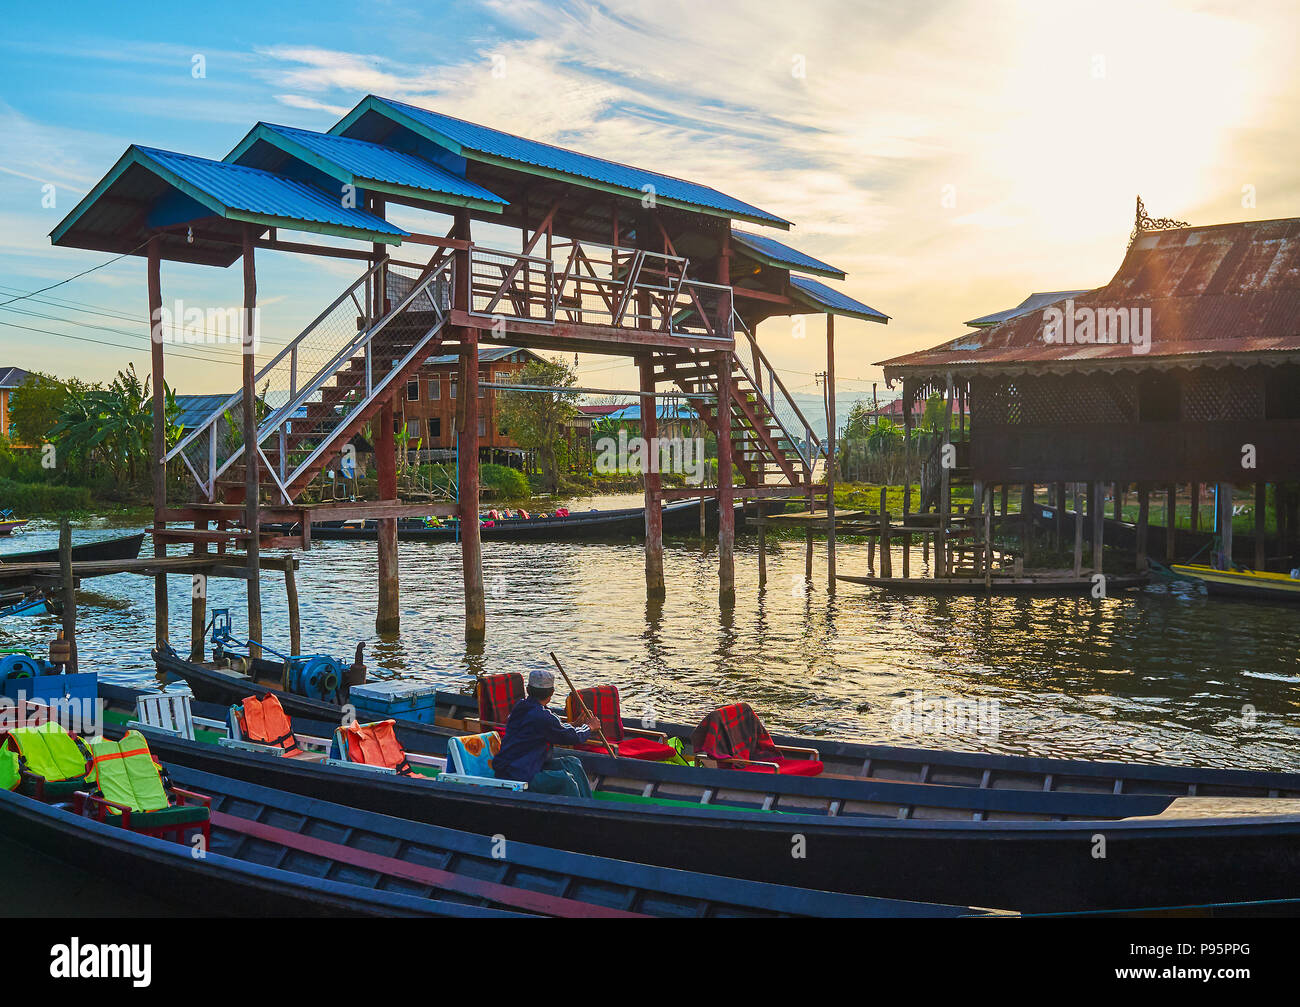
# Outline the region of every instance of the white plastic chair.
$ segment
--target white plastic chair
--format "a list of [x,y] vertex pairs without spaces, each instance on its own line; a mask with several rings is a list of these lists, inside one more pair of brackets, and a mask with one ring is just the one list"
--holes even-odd
[[224,732],[226,724],[214,720],[194,717],[191,710],[193,695],[189,688],[171,692],[149,693],[136,698],[136,720],[127,724],[128,728],[144,729],[164,733],[190,741],[195,741],[195,725]]

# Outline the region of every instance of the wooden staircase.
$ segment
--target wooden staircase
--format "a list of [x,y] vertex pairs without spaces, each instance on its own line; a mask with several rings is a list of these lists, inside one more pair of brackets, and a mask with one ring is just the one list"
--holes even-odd
[[[199,498],[187,508],[201,516],[194,528],[170,527],[154,531],[158,540],[225,547],[246,543],[251,536],[244,522],[247,453],[250,443],[256,444],[262,501],[272,509],[291,507],[316,476],[339,458],[346,446],[396,395],[403,394],[407,382],[441,346],[450,309],[451,259],[447,258],[409,276],[383,261],[358,279],[309,326],[260,369],[256,377],[260,415],[255,437],[242,436],[242,395],[235,393],[166,456],[182,459],[195,479]],[[260,534],[259,541],[267,547],[305,545],[305,538]],[[377,299],[376,288],[383,291],[383,314],[364,310]],[[217,529],[199,527],[209,515]]]

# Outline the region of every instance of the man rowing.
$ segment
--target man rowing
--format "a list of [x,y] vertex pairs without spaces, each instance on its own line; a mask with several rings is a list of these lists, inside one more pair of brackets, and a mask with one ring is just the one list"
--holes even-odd
[[551,750],[554,745],[580,746],[586,742],[593,730],[598,729],[600,721],[593,715],[585,716],[579,727],[566,724],[547,707],[554,693],[554,676],[548,669],[536,669],[530,673],[527,684],[527,696],[515,704],[508,717],[500,752],[491,760],[496,778],[525,782],[533,792],[580,797],[591,797],[590,785],[580,760],[573,756],[551,757]]

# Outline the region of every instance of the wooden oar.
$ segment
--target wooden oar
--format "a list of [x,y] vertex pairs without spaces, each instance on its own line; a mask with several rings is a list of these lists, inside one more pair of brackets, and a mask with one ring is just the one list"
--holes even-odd
[[551,652],[550,656],[563,677],[571,692],[576,698],[584,715],[588,718],[596,720],[595,732],[611,757],[618,758],[617,752],[606,739],[598,719],[594,718],[582,697],[555,654]]

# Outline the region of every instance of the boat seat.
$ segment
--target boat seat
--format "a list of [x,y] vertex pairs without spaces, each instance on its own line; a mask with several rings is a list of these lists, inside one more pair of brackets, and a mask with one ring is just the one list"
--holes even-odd
[[161,768],[154,759],[143,734],[129,729],[120,741],[104,740],[91,742],[92,767],[85,781],[94,789],[75,794],[75,811],[100,821],[115,823],[134,832],[183,841],[186,834],[197,829],[203,837],[203,850],[210,845],[210,798],[168,785]]
[[195,731],[196,726],[224,733],[227,725],[220,721],[193,716],[191,709],[193,693],[186,687],[171,691],[145,694],[136,698],[136,719],[125,725],[130,729],[156,731],[190,741],[196,740]]
[[363,724],[354,722],[335,729],[326,764],[342,766],[391,775],[416,776],[415,766],[432,767],[440,771],[446,767],[446,760],[426,755],[408,753],[396,736],[394,719]]
[[485,731],[494,731],[503,735],[509,715],[515,704],[525,698],[526,694],[523,676],[518,672],[478,676],[476,687],[480,726]]
[[5,748],[18,756],[21,792],[42,801],[59,801],[67,799],[84,786],[91,764],[91,755],[82,740],[69,733],[55,721],[46,721],[40,724],[16,727],[5,735]]
[[[575,724],[581,717],[580,699],[599,719],[604,736],[619,757],[648,761],[662,761],[673,758],[678,752],[667,743],[667,734],[658,732],[625,727],[621,714],[620,696],[616,686],[604,685],[593,688],[580,690],[567,696],[565,707],[566,719]],[[606,748],[598,738],[578,746],[579,750],[606,754]]]
[[449,766],[454,772],[445,772],[438,778],[442,781],[464,783],[520,791],[527,789],[525,782],[496,778],[492,766],[492,760],[501,750],[501,738],[497,732],[485,732],[480,734],[450,738],[448,742]]
[[[298,735],[293,728],[291,720],[274,694],[268,693],[262,696],[252,695],[229,707],[226,726],[228,737],[219,739],[218,744],[223,747],[266,753],[308,761],[321,761],[326,757],[329,740]],[[316,750],[307,750],[304,745]]]
[[776,745],[764,725],[747,703],[738,703],[718,708],[706,716],[692,733],[691,740],[697,765],[715,764],[720,768],[803,776],[819,776],[824,768],[816,749]]

